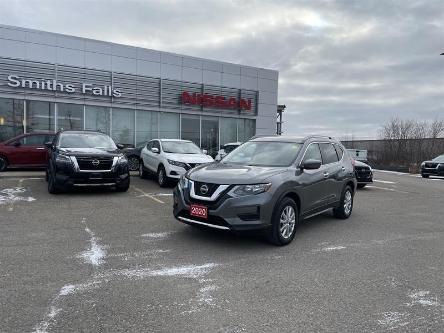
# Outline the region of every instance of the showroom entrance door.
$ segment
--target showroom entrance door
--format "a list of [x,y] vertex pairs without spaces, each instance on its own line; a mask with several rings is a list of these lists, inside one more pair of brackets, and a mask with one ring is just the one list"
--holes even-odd
[[209,155],[214,158],[216,156],[219,149],[219,119],[216,117],[202,117],[201,130],[201,148],[207,150]]

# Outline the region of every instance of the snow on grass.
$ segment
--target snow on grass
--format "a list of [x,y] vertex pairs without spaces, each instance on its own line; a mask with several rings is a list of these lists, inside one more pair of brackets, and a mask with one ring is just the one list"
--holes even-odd
[[19,201],[30,202],[35,201],[36,199],[32,197],[19,196],[27,191],[24,187],[15,187],[13,188],[7,188],[0,191],[0,205],[5,204],[11,204]]

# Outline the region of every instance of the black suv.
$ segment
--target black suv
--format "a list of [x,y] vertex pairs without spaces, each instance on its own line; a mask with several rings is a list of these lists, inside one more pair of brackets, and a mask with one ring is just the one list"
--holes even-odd
[[46,171],[46,176],[48,183],[48,191],[53,194],[75,187],[100,186],[115,187],[117,191],[124,192],[128,190],[130,183],[128,160],[116,145],[112,139],[107,135],[99,132],[85,131],[62,131],[57,134],[52,142],[45,145],[49,148],[50,156]]
[[312,136],[304,138],[284,137],[275,136],[255,138],[242,145],[222,159],[220,163],[213,163],[197,167],[187,172],[180,180],[174,191],[174,216],[180,221],[191,225],[195,224],[225,230],[242,230],[267,229],[270,241],[278,246],[290,243],[294,237],[297,225],[302,220],[332,208],[336,218],[347,219],[352,212],[356,181],[352,160],[341,143],[329,137]]

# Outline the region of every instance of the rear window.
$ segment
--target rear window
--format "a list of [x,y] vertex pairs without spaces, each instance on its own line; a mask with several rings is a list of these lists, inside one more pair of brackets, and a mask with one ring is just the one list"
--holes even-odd
[[334,145],[335,148],[337,153],[338,159],[341,160],[343,156],[344,153],[342,148],[340,146],[336,145]]

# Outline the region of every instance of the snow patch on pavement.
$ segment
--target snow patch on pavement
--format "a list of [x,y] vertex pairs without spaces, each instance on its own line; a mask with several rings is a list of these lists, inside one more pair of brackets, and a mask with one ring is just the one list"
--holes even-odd
[[409,324],[409,322],[405,320],[409,317],[409,314],[400,312],[388,311],[390,312],[386,312],[382,313],[382,319],[378,320],[378,323],[382,326],[388,326],[388,329],[392,330],[393,329],[405,326]]
[[408,294],[408,296],[411,300],[411,302],[406,304],[408,306],[420,305],[423,306],[432,306],[437,307],[441,305],[437,297],[433,297],[430,295],[430,291],[418,290],[420,291],[414,291]]
[[396,182],[383,180],[375,180],[374,178],[373,182],[388,184],[396,184]]
[[210,270],[218,265],[214,263],[208,263],[201,265],[193,265],[179,266],[159,269],[155,270],[147,268],[145,269],[126,269],[113,272],[113,275],[122,275],[128,278],[142,279],[147,277],[158,276],[168,276],[172,277],[177,276],[192,278],[198,278],[207,274],[211,271]]
[[7,188],[0,191],[0,205],[5,204],[11,204],[19,201],[30,202],[35,201],[36,199],[32,197],[19,196],[27,191],[24,187],[15,187],[13,188]]
[[100,244],[99,241],[100,239],[96,237],[94,233],[89,229],[86,223],[86,219],[84,217],[82,220],[82,224],[84,224],[85,228],[84,230],[90,235],[90,248],[80,254],[80,257],[84,259],[88,263],[92,264],[94,266],[98,266],[104,263],[104,259],[106,256],[106,247]]
[[347,246],[343,246],[339,245],[340,246],[328,246],[321,249],[320,251],[325,252],[329,252],[339,250],[345,249],[346,247]]
[[158,232],[156,233],[149,233],[143,234],[139,237],[154,239],[159,239],[166,238],[172,233],[170,232]]

